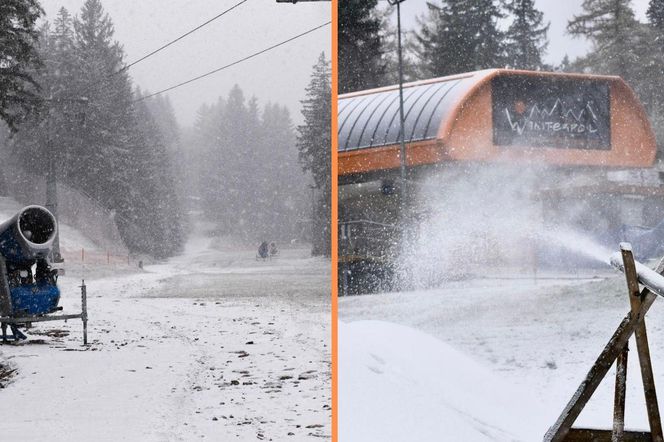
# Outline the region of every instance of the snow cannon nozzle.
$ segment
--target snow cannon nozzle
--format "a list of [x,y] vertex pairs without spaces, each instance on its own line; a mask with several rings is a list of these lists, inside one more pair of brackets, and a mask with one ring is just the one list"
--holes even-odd
[[38,259],[46,259],[50,251],[57,232],[57,222],[52,213],[42,206],[32,205],[23,208],[11,218],[0,225],[0,253],[8,262],[23,263],[34,261]]
[[612,253],[610,260],[611,265],[622,272],[625,273],[626,260],[631,260],[634,264],[637,279],[639,283],[647,288],[653,293],[662,297],[664,297],[664,276],[633,258],[633,252],[629,243],[620,243],[621,252]]
[[631,243],[627,242],[621,242],[619,245],[621,251],[632,251],[632,247]]

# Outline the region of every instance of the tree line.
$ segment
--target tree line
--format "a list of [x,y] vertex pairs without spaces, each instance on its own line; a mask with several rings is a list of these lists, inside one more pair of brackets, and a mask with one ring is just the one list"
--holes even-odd
[[167,99],[155,98],[139,101],[143,93],[133,86],[131,79],[124,69],[124,51],[115,39],[112,19],[105,13],[100,0],[87,0],[76,17],[62,7],[53,22],[35,28],[36,21],[43,12],[37,2],[32,0],[8,0],[2,2],[0,17],[8,17],[0,45],[6,49],[10,41],[19,52],[24,52],[23,59],[14,59],[12,55],[3,54],[4,68],[10,67],[13,71],[0,71],[0,96],[6,101],[0,104],[5,113],[0,115],[7,124],[2,130],[12,132],[4,144],[3,156],[33,175],[45,176],[52,159],[59,180],[83,192],[114,214],[121,235],[132,252],[164,257],[177,253],[183,247],[185,224],[178,184],[179,177],[174,166],[178,152],[178,133],[172,108]]
[[255,242],[275,240],[279,242],[290,240],[311,239],[313,255],[329,255],[330,177],[330,115],[331,95],[329,63],[322,53],[313,70],[310,84],[307,88],[302,110],[304,122],[295,128],[286,107],[271,103],[260,106],[256,97],[246,98],[241,88],[237,85],[224,97],[220,97],[216,103],[200,106],[191,138],[196,150],[192,153],[191,164],[196,176],[195,189],[201,200],[201,209],[208,220],[214,222],[217,233]]
[[247,99],[238,84],[227,95],[211,105],[204,105],[198,110],[192,138],[196,149],[193,153],[192,167],[197,171],[196,187],[202,203],[200,207],[208,220],[214,222],[216,233],[223,235],[229,235],[253,242],[277,240],[281,242],[302,237],[301,232],[310,226],[310,210],[305,177],[298,163],[294,129],[288,110],[278,104],[268,103],[261,107],[255,97]]
[[[583,0],[581,13],[568,19],[567,32],[573,36],[589,40],[592,45],[588,53],[572,61],[566,56],[557,64],[547,64],[544,60],[549,41],[548,34],[549,24],[533,0],[435,0],[427,2],[427,12],[418,18],[416,28],[405,36],[405,76],[408,81],[491,68],[507,68],[591,73],[621,76],[638,94],[648,113],[657,136],[660,155],[664,150],[664,89],[659,86],[664,70],[664,0],[650,0],[645,23],[637,19],[630,0]],[[339,0],[339,89],[340,93],[397,83],[396,70],[395,31],[388,19],[389,10],[381,9],[377,0]]]
[[122,237],[133,252],[168,257],[180,251],[186,238],[185,208],[200,210],[217,232],[248,241],[310,239],[314,256],[330,254],[330,119],[331,93],[329,62],[322,53],[314,68],[302,107],[303,123],[295,128],[286,107],[271,103],[260,106],[256,98],[247,99],[238,85],[214,104],[201,106],[193,130],[180,132],[170,101],[160,95],[148,98],[149,92],[135,87],[125,68],[123,47],[115,40],[112,20],[104,11],[100,0],[87,0],[76,17],[62,7],[53,22],[36,27],[43,12],[37,0],[7,0],[0,3],[0,118],[5,124],[0,126],[1,155],[31,174],[45,176],[52,158],[58,179],[86,194],[113,213]]

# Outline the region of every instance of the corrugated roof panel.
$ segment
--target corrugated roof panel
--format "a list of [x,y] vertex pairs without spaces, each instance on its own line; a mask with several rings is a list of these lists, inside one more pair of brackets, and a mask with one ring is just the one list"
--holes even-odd
[[[398,144],[400,132],[399,115],[399,90],[395,88],[339,98],[339,151],[344,151]],[[473,80],[472,76],[451,78],[423,84],[409,85],[404,86],[404,115],[405,143],[435,138],[442,120],[456,103],[461,91],[454,90],[467,88],[456,88],[461,82],[471,86]]]
[[[385,112],[385,118],[382,118],[376,128],[373,146],[378,146],[394,144],[399,142],[398,133],[399,135],[399,106],[398,91],[395,91],[396,99],[392,101],[390,107]],[[403,90],[404,110],[404,115],[408,110],[408,102],[412,95],[416,93],[419,88],[406,88]]]

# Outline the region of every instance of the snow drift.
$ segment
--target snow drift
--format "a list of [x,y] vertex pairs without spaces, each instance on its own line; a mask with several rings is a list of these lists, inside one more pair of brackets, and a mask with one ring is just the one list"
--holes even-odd
[[547,422],[540,422],[539,404],[525,392],[507,384],[491,372],[453,348],[431,336],[411,328],[383,321],[360,321],[340,324],[339,331],[339,405],[340,439],[344,442],[449,440],[454,441],[525,441],[540,440]]

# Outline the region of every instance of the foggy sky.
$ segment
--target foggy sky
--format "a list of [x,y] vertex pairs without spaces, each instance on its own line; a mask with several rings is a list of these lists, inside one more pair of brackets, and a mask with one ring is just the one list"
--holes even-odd
[[[574,38],[566,33],[567,21],[581,12],[582,0],[535,0],[536,7],[544,13],[544,20],[552,22],[548,33],[549,41],[548,52],[545,58],[545,62],[558,65],[566,53],[571,60],[585,53],[590,48],[590,44],[583,38]],[[404,30],[413,29],[416,25],[415,17],[426,12],[426,0],[405,0],[401,5],[402,17]],[[649,0],[632,0],[632,5],[639,20],[645,21]],[[395,12],[391,16],[396,25]],[[386,7],[387,1],[381,1],[382,6]],[[439,0],[433,0],[436,4]]]
[[[250,0],[189,36],[131,68],[128,73],[142,90],[157,91],[230,63],[330,20],[330,2],[306,2],[295,4],[277,4],[275,0]],[[294,120],[300,123],[300,103],[309,80],[312,68],[321,52],[330,57],[331,26],[327,26],[284,46],[248,61],[167,93],[174,107],[180,124],[187,126],[193,124],[196,112],[201,104],[215,102],[220,95],[225,96],[235,83],[239,84],[247,96],[255,95],[262,105],[269,101],[277,102],[288,107]],[[115,38],[123,45],[126,55],[125,62],[130,63],[236,4],[240,0],[101,0],[105,10],[111,17],[115,27]],[[47,19],[52,22],[60,7],[64,6],[73,15],[78,15],[84,0],[41,0]]]

